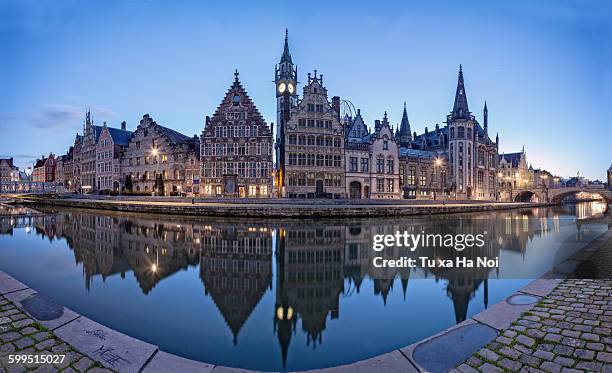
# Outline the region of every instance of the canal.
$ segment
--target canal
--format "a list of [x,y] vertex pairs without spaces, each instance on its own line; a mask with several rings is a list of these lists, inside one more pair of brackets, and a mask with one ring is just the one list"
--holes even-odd
[[[0,269],[38,291],[89,318],[134,337],[157,345],[164,351],[213,364],[270,371],[311,369],[355,362],[411,344],[462,321],[501,300],[555,266],[609,229],[605,203],[592,202],[561,206],[480,213],[362,219],[314,220],[288,220],[229,219],[127,214],[88,210],[39,208],[40,214],[26,218],[0,211]],[[371,266],[372,259],[379,254],[372,249],[374,235],[398,232],[436,234],[484,234],[486,244],[459,252],[446,248],[422,248],[412,255],[440,258],[488,256],[499,258],[499,268],[397,268],[378,271]],[[391,250],[382,255],[393,257],[398,254]]]

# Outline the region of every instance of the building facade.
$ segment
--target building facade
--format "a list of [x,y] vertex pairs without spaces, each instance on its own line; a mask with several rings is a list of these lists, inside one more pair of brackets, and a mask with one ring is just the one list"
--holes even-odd
[[104,122],[96,145],[96,191],[110,190],[118,192],[123,188],[124,182],[121,171],[121,159],[127,147],[128,147],[132,132],[126,130],[126,123],[122,121],[120,129],[107,126],[106,122]]
[[234,81],[212,117],[206,117],[206,123],[201,135],[201,162],[202,166],[200,191],[203,196],[243,197],[256,197],[269,198],[273,191],[273,138],[272,129],[266,122],[240,82],[236,71]]
[[411,134],[405,106],[400,127],[396,135],[400,142],[400,177],[405,198],[437,199],[441,198],[495,200],[499,198],[497,183],[498,141],[497,136],[495,142],[490,139],[488,129],[488,109],[485,102],[483,114],[483,127],[479,123],[473,114],[469,111],[462,68],[460,67],[453,109],[446,119],[446,124],[442,129],[437,123],[434,130],[430,132],[426,126],[423,135]]
[[386,113],[382,121],[375,120],[374,132],[370,133],[362,117],[359,109],[355,118],[350,123],[346,130],[345,152],[346,170],[346,195],[351,199],[397,199],[401,197],[399,174],[399,145],[389,124]]
[[83,135],[80,152],[80,188],[83,193],[91,193],[96,191],[96,151],[97,141],[101,131],[102,127],[93,124],[93,120],[89,109],[86,113],[86,117],[83,130]]
[[128,191],[160,195],[183,195],[188,184],[186,177],[187,164],[193,159],[199,159],[199,140],[197,136],[189,137],[178,132],[158,124],[146,113],[131,137],[123,157],[121,167],[122,178]]
[[323,85],[323,75],[317,75],[316,70],[313,78],[309,72],[307,84],[303,89],[303,97],[295,106],[290,109],[290,118],[283,127],[284,139],[284,184],[285,196],[291,198],[346,198],[345,179],[344,136],[344,128],[339,120],[340,98],[336,96],[332,100],[333,104],[328,101],[327,90]]
[[32,181],[37,182],[51,182],[55,181],[56,159],[52,152],[48,157],[42,156],[41,159],[37,159],[35,163],[33,168]]

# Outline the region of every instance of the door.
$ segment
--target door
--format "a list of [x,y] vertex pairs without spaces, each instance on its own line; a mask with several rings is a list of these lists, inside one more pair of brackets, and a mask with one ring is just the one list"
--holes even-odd
[[349,188],[349,198],[352,199],[360,199],[361,197],[361,183],[357,181],[354,181],[350,183]]
[[323,184],[323,180],[317,180],[316,183],[316,197],[321,197],[324,192]]

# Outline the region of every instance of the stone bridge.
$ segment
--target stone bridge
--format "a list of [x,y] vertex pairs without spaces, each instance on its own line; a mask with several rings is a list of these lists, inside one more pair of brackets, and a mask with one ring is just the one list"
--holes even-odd
[[545,189],[541,188],[517,189],[512,191],[512,200],[516,202],[527,202],[531,201],[534,195],[541,202],[559,203],[566,197],[581,192],[591,193],[599,195],[605,199],[608,204],[612,204],[612,190],[600,188],[580,187],[564,187],[562,188],[555,188]]

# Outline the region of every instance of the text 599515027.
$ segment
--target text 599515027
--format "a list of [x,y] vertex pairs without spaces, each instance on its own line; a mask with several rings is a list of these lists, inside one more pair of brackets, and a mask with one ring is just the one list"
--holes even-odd
[[50,354],[46,355],[42,354],[18,354],[14,355],[8,355],[8,363],[11,364],[19,363],[24,364],[59,364],[63,362],[66,355],[54,355]]

